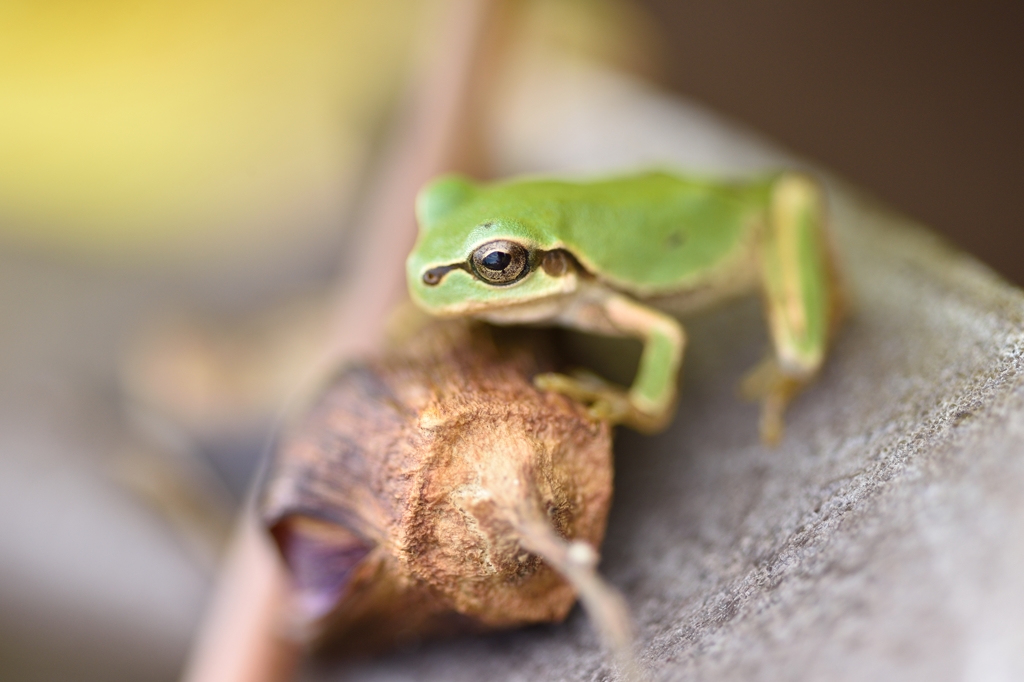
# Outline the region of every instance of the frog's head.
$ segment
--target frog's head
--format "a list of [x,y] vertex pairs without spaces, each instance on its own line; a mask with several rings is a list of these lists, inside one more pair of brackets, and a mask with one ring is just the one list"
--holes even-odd
[[417,304],[432,314],[445,316],[483,314],[500,309],[523,306],[523,310],[538,308],[528,305],[573,292],[578,284],[576,263],[553,236],[558,218],[557,208],[548,203],[534,200],[513,184],[485,187],[477,185],[462,177],[448,175],[435,180],[422,189],[417,198],[416,211],[420,231],[418,240],[407,261],[407,277],[411,296]]

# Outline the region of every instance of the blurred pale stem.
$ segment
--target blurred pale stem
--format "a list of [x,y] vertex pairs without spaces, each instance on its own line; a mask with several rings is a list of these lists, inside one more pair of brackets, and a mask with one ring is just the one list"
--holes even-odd
[[[359,227],[364,237],[353,269],[348,273],[336,309],[336,326],[327,355],[332,361],[373,350],[382,342],[388,313],[404,296],[404,254],[410,250],[416,232],[412,209],[417,189],[435,174],[454,169],[455,160],[467,158],[460,133],[474,110],[470,96],[473,80],[482,77],[477,67],[482,40],[496,4],[495,0],[452,0],[446,4],[432,44],[443,47],[415,84],[414,105],[406,127],[397,132],[385,173],[374,190],[364,224]],[[272,682],[290,678],[298,658],[300,644],[286,641],[279,629],[287,620],[284,610],[285,575],[267,537],[256,527],[252,510],[247,508],[239,525],[238,537],[220,577],[217,597],[200,633],[183,679],[189,682]]]

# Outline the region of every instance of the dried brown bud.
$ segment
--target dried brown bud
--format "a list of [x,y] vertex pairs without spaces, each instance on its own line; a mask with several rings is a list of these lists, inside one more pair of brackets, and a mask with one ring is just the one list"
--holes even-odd
[[499,348],[486,327],[436,322],[405,344],[371,360],[347,366],[284,438],[264,489],[263,514],[292,575],[300,617],[319,633],[329,631],[345,651],[365,651],[406,639],[461,630],[503,627],[564,619],[575,600],[575,590],[535,554],[536,546],[522,535],[541,518],[559,537],[601,547],[612,490],[611,443],[609,426],[589,419],[585,408],[563,396],[536,390],[530,380],[538,372],[553,369],[542,362],[541,336],[525,333]]

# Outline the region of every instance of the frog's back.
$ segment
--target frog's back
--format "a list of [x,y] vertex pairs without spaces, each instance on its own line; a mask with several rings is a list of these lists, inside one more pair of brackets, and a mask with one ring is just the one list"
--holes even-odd
[[[627,177],[583,183],[539,180],[527,180],[492,187],[493,198],[513,211],[528,211],[524,216],[545,248],[562,247],[572,253],[585,268],[618,289],[643,296],[678,291],[705,281],[710,273],[733,264],[750,248],[753,229],[761,218],[767,182],[727,184],[720,181],[684,178],[666,173],[649,173]],[[531,214],[543,215],[545,220],[531,220]],[[508,203],[500,201],[508,189]]]

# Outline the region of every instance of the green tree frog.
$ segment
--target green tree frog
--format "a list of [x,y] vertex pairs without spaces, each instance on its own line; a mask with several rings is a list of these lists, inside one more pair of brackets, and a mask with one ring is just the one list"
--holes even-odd
[[822,365],[839,310],[833,264],[826,238],[823,192],[817,183],[803,174],[788,171],[740,183],[684,177],[664,172],[647,173],[584,182],[527,178],[482,185],[456,175],[441,176],[422,189],[415,204],[420,236],[406,263],[411,298],[428,313],[440,316],[471,316],[499,324],[553,324],[605,335],[636,337],[644,344],[635,380],[627,391],[586,372],[575,376],[545,373],[534,378],[539,388],[560,392],[589,404],[593,416],[649,432],[665,427],[673,413],[686,334],[674,315],[705,307],[732,295],[761,289],[774,352],[746,377],[743,392],[762,401],[761,438],[774,443],[782,436],[783,413],[791,398],[814,377]]

